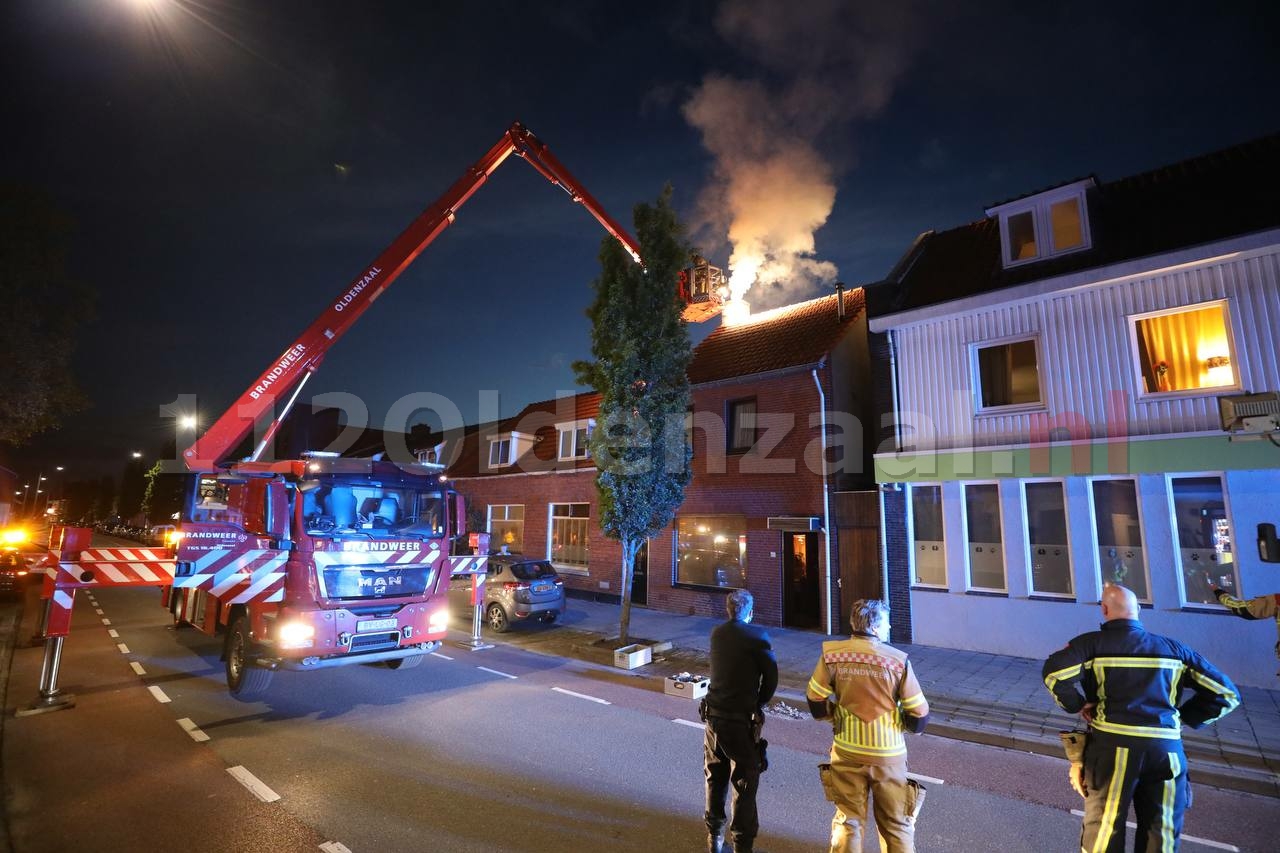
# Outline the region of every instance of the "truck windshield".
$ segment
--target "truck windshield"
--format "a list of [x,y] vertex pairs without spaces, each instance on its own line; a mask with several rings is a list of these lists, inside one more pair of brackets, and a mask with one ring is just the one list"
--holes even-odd
[[403,537],[440,537],[444,535],[444,501],[440,491],[425,491],[403,486],[383,485],[362,480],[347,481],[329,480],[302,492],[303,512],[308,534],[356,533],[378,538]]

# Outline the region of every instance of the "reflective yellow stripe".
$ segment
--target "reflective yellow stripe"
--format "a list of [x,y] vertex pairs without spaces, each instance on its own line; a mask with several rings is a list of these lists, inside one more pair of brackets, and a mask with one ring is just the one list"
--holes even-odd
[[863,721],[839,705],[836,709],[836,732],[834,738],[835,745],[843,751],[868,756],[887,757],[906,754],[906,747],[896,710],[889,712],[870,722]]
[[1169,758],[1173,775],[1172,779],[1165,782],[1163,786],[1161,821],[1161,853],[1173,853],[1177,850],[1174,829],[1174,821],[1176,802],[1177,780],[1181,773],[1181,766],[1177,754],[1170,753]]
[[1090,664],[1096,666],[1123,668],[1142,668],[1180,670],[1186,666],[1181,660],[1152,657],[1099,657],[1093,659]]
[[833,695],[834,691],[827,686],[819,682],[815,679],[811,678],[808,684],[808,690],[811,695],[816,695],[817,698],[824,699]]
[[1045,676],[1044,681],[1045,685],[1052,691],[1057,682],[1066,679],[1077,677],[1082,672],[1082,664],[1077,664],[1049,674]]
[[1231,712],[1239,703],[1236,693],[1225,686],[1195,670],[1189,670],[1192,679],[1202,686],[1220,695],[1226,701],[1226,705],[1219,714],[1205,720],[1206,723],[1212,722]]
[[923,694],[917,694],[911,697],[901,700],[901,705],[903,709],[909,710],[918,707],[926,702]]
[[1111,778],[1099,829],[1094,842],[1092,853],[1105,853],[1116,828],[1120,795],[1124,785],[1124,779],[1127,769],[1128,748],[1117,747]]
[[1171,728],[1129,725],[1101,720],[1095,717],[1091,725],[1093,728],[1107,733],[1140,737],[1162,739],[1180,739],[1180,728]]

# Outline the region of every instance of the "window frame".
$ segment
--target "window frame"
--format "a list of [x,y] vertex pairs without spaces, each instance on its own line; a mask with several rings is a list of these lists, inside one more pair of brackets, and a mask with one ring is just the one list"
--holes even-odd
[[[907,483],[905,509],[909,558],[909,571],[910,585],[912,589],[948,590],[950,578],[945,525],[945,514],[946,506],[945,491],[941,482]],[[942,514],[943,530],[942,548],[943,580],[941,584],[926,583],[918,580],[916,569],[916,538],[914,504],[913,495],[916,488],[937,488],[939,498],[939,509]]]
[[[1196,397],[1216,397],[1229,392],[1243,390],[1238,358],[1237,337],[1233,314],[1231,297],[1223,297],[1173,307],[1126,315],[1130,346],[1131,372],[1138,401],[1152,401]],[[1142,363],[1138,332],[1139,321],[1181,313],[1202,310],[1216,305],[1222,307],[1224,325],[1227,335],[1228,356],[1233,369],[1234,383],[1230,385],[1208,386],[1199,388],[1164,391],[1147,391],[1141,367]]]
[[[1003,515],[1003,495],[1000,487],[1001,480],[966,480],[961,483],[961,510],[962,540],[964,544],[965,556],[964,574],[965,592],[1001,596],[1009,596],[1008,547],[1004,539],[1005,533]],[[994,485],[996,489],[997,520],[1000,528],[1001,567],[1004,589],[975,586],[972,581],[972,564],[970,550],[968,501],[967,493],[970,486]]]
[[700,513],[677,514],[672,521],[671,573],[670,578],[672,588],[715,591],[730,593],[736,590],[749,590],[750,542],[749,538],[747,550],[743,554],[740,565],[747,585],[741,586],[722,586],[715,584],[704,584],[682,580],[679,576],[680,546],[680,523],[682,519],[738,519],[742,521],[740,536],[749,536],[749,521],[746,512],[736,513],[716,512],[710,513]]
[[1179,479],[1217,478],[1221,487],[1225,514],[1232,540],[1233,572],[1237,584],[1236,597],[1243,597],[1243,584],[1238,557],[1240,541],[1237,536],[1237,529],[1232,512],[1230,496],[1227,486],[1225,471],[1181,471],[1175,473],[1165,472],[1164,478],[1171,535],[1177,573],[1179,604],[1180,609],[1202,611],[1207,610],[1223,612],[1225,608],[1218,602],[1190,602],[1186,594],[1182,547],[1178,530],[1173,481]]
[[[1047,408],[1043,358],[1044,349],[1039,331],[1008,336],[969,343],[969,354],[971,389],[975,416],[998,415],[1021,412],[1041,411]],[[981,372],[979,354],[980,350],[1011,345],[1031,340],[1035,348],[1038,400],[1033,402],[1007,404],[995,406],[984,406],[982,402]]]
[[753,395],[726,400],[725,405],[726,439],[726,453],[739,454],[750,452],[756,445],[759,439],[759,426],[758,422],[749,427],[752,437],[750,445],[740,446],[735,443],[737,431],[735,415],[736,407],[742,404],[750,403],[753,408],[752,415],[757,419],[759,414],[758,397]]
[[501,548],[502,543],[493,541],[494,532],[493,525],[495,518],[494,510],[500,508],[504,510],[503,518],[495,519],[502,522],[513,522],[517,520],[510,518],[510,508],[515,507],[521,507],[521,517],[518,519],[520,526],[520,533],[519,550],[513,550],[509,553],[523,554],[525,534],[525,503],[508,503],[506,504],[486,504],[486,511],[487,517],[486,530],[491,536],[491,548]]
[[[513,463],[513,449],[515,445],[514,435],[510,433],[494,434],[489,437],[489,455],[487,467],[491,469],[510,467]],[[504,444],[506,448],[506,461],[502,459],[501,448]],[[498,451],[498,458],[495,462],[495,451]]]
[[[1095,182],[1091,179],[1087,179],[991,208],[986,211],[989,216],[997,216],[1000,232],[1002,267],[1009,269],[1091,249],[1092,241],[1087,191]],[[1052,245],[1052,233],[1051,209],[1054,204],[1075,198],[1080,216],[1082,244],[1065,249],[1059,249]],[[1010,219],[1023,213],[1031,213],[1037,253],[1033,258],[1012,259],[1008,228]]]
[[[1043,478],[1027,478],[1020,481],[1021,510],[1025,533],[1023,540],[1028,596],[1032,598],[1045,598],[1067,601],[1077,601],[1078,597],[1075,580],[1076,563],[1071,533],[1071,503],[1064,478],[1045,477]],[[1062,490],[1064,521],[1066,528],[1066,546],[1070,592],[1066,593],[1047,592],[1036,590],[1032,563],[1033,561],[1030,522],[1028,511],[1027,486],[1041,483],[1057,483]]]
[[[595,419],[584,419],[576,421],[556,424],[557,436],[557,461],[577,461],[591,459],[589,445],[591,435],[595,427]],[[582,452],[567,456],[563,454],[566,433],[573,436],[573,450]],[[581,447],[577,447],[577,432],[585,430]]]
[[[547,527],[545,543],[546,560],[552,564],[556,569],[565,573],[586,576],[590,574],[589,568],[590,563],[591,505],[589,501],[563,501],[561,502],[549,502],[547,506]],[[585,521],[586,536],[583,545],[586,551],[587,560],[585,565],[580,565],[576,563],[566,563],[557,561],[553,555],[553,539],[556,519],[576,520],[575,516],[557,516],[554,509],[558,506],[587,506],[587,514],[581,519]]]
[[1135,500],[1138,516],[1139,533],[1142,542],[1143,560],[1143,569],[1147,594],[1147,598],[1137,597],[1140,605],[1153,606],[1153,594],[1149,553],[1150,541],[1139,475],[1135,474],[1086,476],[1087,490],[1087,505],[1089,516],[1093,568],[1097,589],[1101,591],[1105,583],[1103,579],[1097,521],[1094,483],[1101,481],[1129,481],[1135,484]]

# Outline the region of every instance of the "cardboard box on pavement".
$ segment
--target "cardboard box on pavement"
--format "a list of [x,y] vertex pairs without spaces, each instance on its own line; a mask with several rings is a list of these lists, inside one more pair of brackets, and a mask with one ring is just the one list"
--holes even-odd
[[652,652],[650,647],[646,645],[634,644],[614,650],[614,666],[616,667],[630,670],[651,663],[652,659]]
[[696,700],[706,696],[709,685],[709,678],[699,676],[689,680],[679,680],[675,677],[669,676],[664,679],[664,692],[669,695],[674,695]]

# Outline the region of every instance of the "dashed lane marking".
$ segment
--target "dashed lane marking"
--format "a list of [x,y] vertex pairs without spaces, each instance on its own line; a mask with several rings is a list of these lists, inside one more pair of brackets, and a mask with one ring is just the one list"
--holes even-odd
[[503,677],[510,679],[516,679],[518,676],[508,673],[482,666],[477,666],[478,669]]
[[[188,733],[191,738],[197,742],[206,742],[211,738],[205,733],[189,718],[182,718],[177,720],[178,724]],[[273,797],[275,800],[279,797]]]
[[[1180,836],[1181,841],[1200,845],[1216,849],[1239,853],[1240,848],[1231,844],[1206,839],[1184,833]],[[1080,810],[1072,809],[1070,813],[1078,817],[1084,817],[1084,812]],[[1127,821],[1126,826],[1130,829],[1136,829],[1136,823],[1132,821]]]
[[120,643],[116,645],[121,654],[129,654],[131,653],[127,645],[123,643]]
[[924,782],[939,785],[943,785],[945,784],[944,780],[937,778],[914,773],[909,771],[906,775],[910,779],[920,782]]
[[130,662],[130,666],[137,675],[142,676],[146,676],[146,671],[140,663],[134,661]]
[[319,849],[325,853],[351,853],[351,851],[344,845],[339,842],[331,841],[319,845]]
[[272,790],[243,766],[238,766],[227,768],[227,772],[263,802],[275,802],[281,797]]
[[560,693],[589,701],[604,705],[611,705],[611,702],[600,698],[572,691],[558,687],[551,687],[552,690]]
[[111,625],[111,621],[107,618],[103,618],[101,621],[104,626],[108,626]]
[[102,616],[104,612],[101,608],[95,608],[95,613],[100,616]]
[[434,651],[431,655],[443,659],[452,661],[454,658]]
[[119,639],[119,634],[117,630],[113,629],[109,629],[108,633],[110,637]]
[[678,724],[701,730],[705,728],[703,723],[676,718],[671,721],[676,724]]
[[169,703],[171,700],[160,687],[152,685],[148,687],[148,689],[159,703]]

